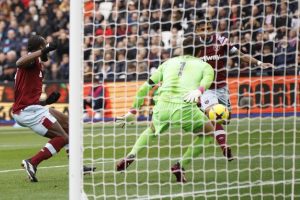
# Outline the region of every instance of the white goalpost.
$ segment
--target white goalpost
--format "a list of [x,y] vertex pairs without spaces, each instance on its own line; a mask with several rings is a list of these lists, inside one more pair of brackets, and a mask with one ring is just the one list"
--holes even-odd
[[[300,2],[296,0],[284,1],[245,0],[241,1],[187,0],[180,1],[176,0],[70,0],[70,59],[69,128],[70,132],[69,187],[69,200],[104,199],[253,199],[300,199],[300,146],[300,12]],[[170,167],[180,160],[195,138],[193,134],[172,127],[162,134],[153,138],[145,148],[137,153],[135,160],[124,172],[116,171],[116,165],[121,159],[126,158],[139,137],[150,125],[157,91],[151,90],[142,107],[137,113],[137,121],[122,128],[116,125],[115,118],[126,114],[131,108],[138,89],[165,60],[182,54],[182,41],[188,36],[200,37],[195,27],[199,21],[212,22],[213,32],[228,39],[229,43],[244,53],[264,63],[272,63],[275,67],[271,69],[264,69],[259,65],[243,62],[239,56],[230,53],[229,46],[223,55],[205,55],[201,58],[208,62],[226,58],[223,72],[230,95],[232,118],[230,124],[224,126],[235,160],[228,162],[214,139],[199,145],[200,155],[193,158],[185,170],[188,181],[184,184],[177,183]],[[96,166],[96,171],[83,177],[83,165]],[[213,46],[212,51],[218,52],[221,44],[209,43],[213,40],[202,41],[204,46]]]
[[85,194],[83,190],[83,174],[82,170],[83,164],[82,160],[83,146],[83,128],[82,115],[83,111],[82,106],[83,92],[83,81],[82,77],[83,71],[83,52],[82,48],[83,34],[83,0],[71,0],[70,3],[70,64],[70,77],[69,84],[70,82],[69,93],[69,133],[70,131],[69,146],[70,153],[69,160],[69,199],[76,200],[85,200]]

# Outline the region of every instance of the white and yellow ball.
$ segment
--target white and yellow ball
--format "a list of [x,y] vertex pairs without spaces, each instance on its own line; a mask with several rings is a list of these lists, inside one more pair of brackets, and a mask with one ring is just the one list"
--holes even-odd
[[220,104],[215,104],[217,105],[212,106],[209,111],[208,116],[211,121],[216,121],[214,122],[222,124],[223,122],[228,120],[229,116],[229,112],[228,110],[224,105]]

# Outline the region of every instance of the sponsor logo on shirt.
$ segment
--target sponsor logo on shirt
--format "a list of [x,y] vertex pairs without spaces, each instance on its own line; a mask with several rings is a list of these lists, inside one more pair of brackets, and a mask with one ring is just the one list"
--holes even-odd
[[201,60],[205,62],[212,60],[220,60],[221,56],[220,58],[220,55],[215,55],[211,56],[206,56],[200,57]]

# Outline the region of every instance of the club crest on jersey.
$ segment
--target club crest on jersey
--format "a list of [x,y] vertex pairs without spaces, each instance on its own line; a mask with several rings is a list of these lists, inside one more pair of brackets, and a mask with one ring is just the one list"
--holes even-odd
[[213,47],[214,51],[217,52],[220,50],[220,46],[217,44],[216,43]]

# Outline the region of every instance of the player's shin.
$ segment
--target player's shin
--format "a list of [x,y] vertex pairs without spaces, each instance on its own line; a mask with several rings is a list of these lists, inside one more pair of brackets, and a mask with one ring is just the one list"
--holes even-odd
[[128,155],[117,163],[116,167],[117,171],[124,171],[134,160],[136,156],[142,149],[146,147],[153,138],[155,138],[155,136],[153,131],[149,126],[139,137],[137,141],[135,143],[132,149]]
[[211,140],[211,137],[207,136],[205,137],[201,136],[197,136],[194,140],[192,145],[190,146],[189,147],[184,154],[181,161],[179,163],[182,168],[185,168],[191,163],[192,159],[198,157],[203,151],[204,145],[209,144]]
[[221,124],[217,124],[215,125],[215,129],[214,136],[215,138],[222,150],[222,151],[227,147],[226,134],[225,130],[224,129]]
[[228,161],[232,161],[234,159],[232,154],[231,152],[231,148],[228,146],[227,141],[227,137],[226,132],[221,124],[216,124],[215,126],[215,130],[214,135],[215,139],[218,143],[220,147],[222,150],[224,156],[227,157]]
[[30,163],[36,167],[37,166],[44,160],[46,160],[48,159],[57,153],[65,146],[67,142],[64,137],[56,137],[48,141],[48,142],[43,149],[42,149],[34,156],[30,159]]
[[149,126],[139,137],[135,143],[132,149],[128,155],[129,156],[136,156],[138,153],[139,152],[146,147],[147,147],[150,141],[155,138],[155,136],[153,131]]

